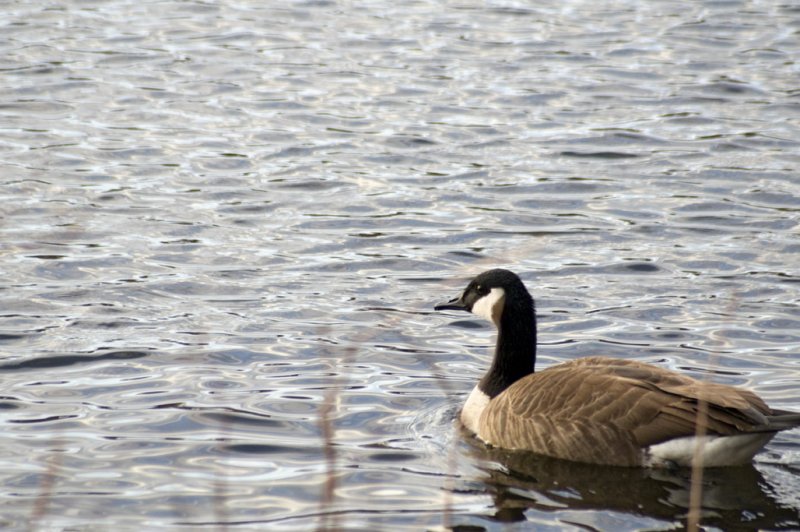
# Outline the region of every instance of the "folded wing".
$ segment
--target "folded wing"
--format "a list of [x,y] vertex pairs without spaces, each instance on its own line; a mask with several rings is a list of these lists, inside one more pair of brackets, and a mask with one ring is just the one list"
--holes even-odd
[[701,401],[707,405],[706,434],[723,436],[762,432],[774,432],[800,424],[800,415],[774,412],[752,392],[724,385],[704,382],[644,363],[599,357],[589,357],[559,365],[525,377],[494,398],[481,416],[478,436],[489,444],[504,448],[523,449],[570,460],[615,465],[641,465],[646,447],[670,440],[695,435]]

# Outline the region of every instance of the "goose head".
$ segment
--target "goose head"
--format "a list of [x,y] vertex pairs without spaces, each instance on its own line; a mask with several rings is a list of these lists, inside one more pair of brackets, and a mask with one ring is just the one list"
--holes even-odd
[[479,391],[491,398],[497,395],[514,382],[534,371],[536,352],[536,324],[534,302],[528,291],[518,276],[510,271],[502,269],[493,269],[481,273],[472,280],[460,295],[447,302],[435,306],[434,310],[455,310],[466,311],[486,319],[493,323],[498,331],[498,335],[492,365],[478,385]]
[[504,269],[493,269],[484,272],[472,279],[463,292],[458,296],[447,302],[435,306],[434,310],[458,310],[470,312],[491,322],[501,330],[507,306],[511,312],[521,312],[527,317],[533,313],[533,300],[526,288],[518,276],[512,272]]

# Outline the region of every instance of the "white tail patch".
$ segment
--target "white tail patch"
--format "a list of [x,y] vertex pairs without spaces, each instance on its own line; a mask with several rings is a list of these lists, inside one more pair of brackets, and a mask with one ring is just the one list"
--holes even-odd
[[738,465],[749,463],[753,456],[773,437],[775,433],[752,433],[730,436],[682,437],[648,447],[645,465],[650,466],[664,465],[671,463],[681,466],[692,466],[696,447],[701,444],[702,467],[714,467]]
[[479,432],[479,421],[482,413],[488,405],[490,401],[489,396],[480,389],[479,386],[475,386],[466,401],[462,409],[460,416],[461,421],[465,426],[469,430],[477,435]]

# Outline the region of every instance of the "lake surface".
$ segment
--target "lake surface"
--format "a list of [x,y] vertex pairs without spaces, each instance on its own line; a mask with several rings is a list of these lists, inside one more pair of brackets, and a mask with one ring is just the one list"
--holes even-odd
[[[523,530],[661,530],[684,526],[689,500],[689,473],[599,468],[488,450],[461,432],[455,420],[459,406],[489,363],[495,331],[470,315],[432,312],[433,304],[454,296],[474,274],[494,266],[518,271],[536,298],[540,320],[539,368],[594,353],[634,358],[756,391],[774,407],[800,410],[800,7],[790,2],[751,1],[337,2],[103,1],[60,3],[24,0],[3,4],[0,70],[0,414],[0,527],[31,530],[170,529]],[[702,523],[712,529],[800,529],[800,430],[777,435],[752,466],[705,472]]]

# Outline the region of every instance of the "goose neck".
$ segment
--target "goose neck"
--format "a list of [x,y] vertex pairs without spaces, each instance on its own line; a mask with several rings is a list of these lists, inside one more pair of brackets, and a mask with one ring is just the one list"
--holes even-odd
[[480,383],[481,388],[489,397],[493,398],[519,379],[534,372],[536,353],[536,324],[535,313],[532,302],[524,302],[515,305],[507,302],[498,324],[498,334],[494,357],[491,367]]

